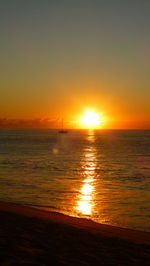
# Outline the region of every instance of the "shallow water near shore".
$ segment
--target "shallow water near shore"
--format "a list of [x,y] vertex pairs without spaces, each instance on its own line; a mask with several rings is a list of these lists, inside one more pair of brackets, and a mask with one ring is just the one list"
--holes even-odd
[[150,204],[149,200],[150,186],[150,131],[125,131],[121,130],[89,131],[71,130],[66,134],[59,134],[57,130],[0,130],[0,199],[4,201],[16,202],[29,205],[48,210],[55,210],[73,216],[86,217],[101,223],[105,223],[122,227],[150,231]]

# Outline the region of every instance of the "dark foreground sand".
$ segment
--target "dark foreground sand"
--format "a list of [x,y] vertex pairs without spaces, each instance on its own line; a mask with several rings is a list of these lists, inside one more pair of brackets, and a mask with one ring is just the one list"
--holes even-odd
[[124,229],[95,223],[89,220],[70,217],[62,214],[37,210],[32,208],[14,204],[0,202],[0,265],[82,265],[136,265],[142,265],[140,266],[150,265],[150,234],[133,230]]

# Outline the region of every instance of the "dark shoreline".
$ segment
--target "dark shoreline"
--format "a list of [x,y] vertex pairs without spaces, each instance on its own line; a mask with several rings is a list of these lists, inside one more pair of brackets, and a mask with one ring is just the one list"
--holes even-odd
[[150,233],[106,225],[99,224],[86,219],[70,217],[59,213],[43,211],[29,207],[11,203],[0,202],[0,265],[140,265],[142,266],[149,265],[150,257]]

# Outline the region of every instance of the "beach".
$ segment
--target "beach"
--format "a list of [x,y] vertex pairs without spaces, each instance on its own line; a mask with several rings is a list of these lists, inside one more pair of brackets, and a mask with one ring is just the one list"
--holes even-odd
[[150,257],[150,233],[100,224],[94,222],[90,220],[81,218],[70,217],[66,215],[54,212],[49,212],[17,204],[4,202],[0,202],[0,265],[149,265]]

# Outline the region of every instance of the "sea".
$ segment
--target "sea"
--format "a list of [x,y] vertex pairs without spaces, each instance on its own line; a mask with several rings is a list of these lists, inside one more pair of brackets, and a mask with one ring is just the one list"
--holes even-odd
[[54,211],[66,214],[72,216],[90,219],[100,223],[127,228],[150,232],[150,130],[144,130],[70,130],[65,134],[61,134],[56,130],[32,130],[0,129],[0,201],[13,202],[49,211]]

